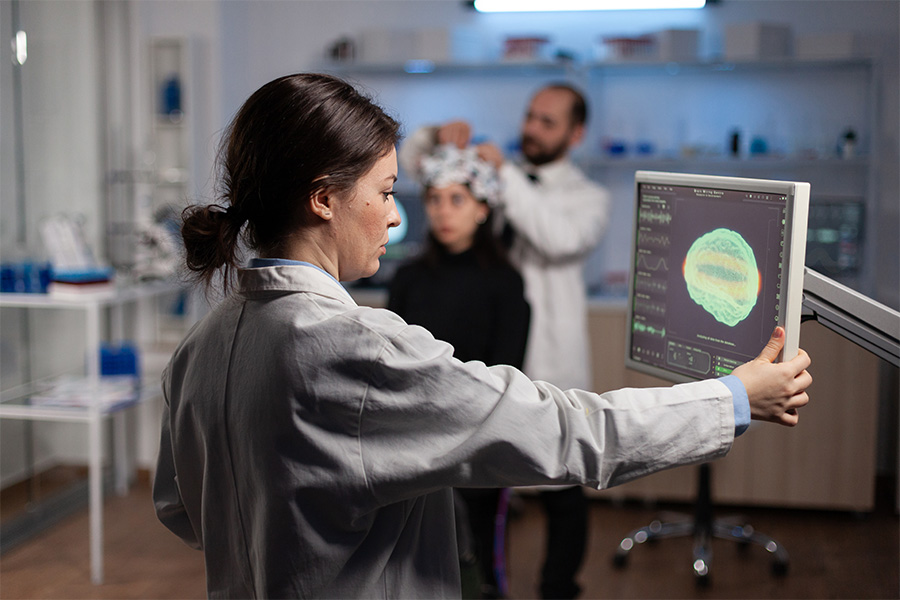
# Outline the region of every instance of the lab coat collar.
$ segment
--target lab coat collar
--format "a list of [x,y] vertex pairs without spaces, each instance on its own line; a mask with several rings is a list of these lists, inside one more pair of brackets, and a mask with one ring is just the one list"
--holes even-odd
[[302,292],[319,294],[352,306],[357,306],[355,302],[343,286],[327,273],[312,266],[302,265],[278,265],[274,266],[240,269],[237,274],[239,294],[249,298],[257,297],[266,292]]
[[569,177],[569,173],[572,163],[568,156],[565,157],[543,165],[537,166],[531,165],[527,163],[523,165],[526,171],[535,174],[543,185],[549,182],[555,182]]

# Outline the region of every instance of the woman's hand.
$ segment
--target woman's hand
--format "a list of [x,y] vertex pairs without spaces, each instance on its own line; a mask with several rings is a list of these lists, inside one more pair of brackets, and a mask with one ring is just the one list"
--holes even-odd
[[807,371],[811,361],[807,353],[801,349],[796,357],[786,362],[774,363],[784,344],[785,333],[783,327],[776,327],[768,343],[757,358],[734,369],[732,374],[738,377],[744,385],[748,395],[752,419],[772,422],[788,426],[796,425],[799,418],[796,410],[808,404],[809,399],[806,390],[812,382],[812,377]]

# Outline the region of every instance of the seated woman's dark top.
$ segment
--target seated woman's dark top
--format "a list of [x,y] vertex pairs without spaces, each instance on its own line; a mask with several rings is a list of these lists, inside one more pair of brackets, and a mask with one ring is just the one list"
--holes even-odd
[[525,299],[522,278],[512,266],[494,261],[489,264],[478,260],[474,251],[469,250],[456,255],[441,251],[436,254],[436,262],[420,259],[401,267],[392,280],[388,308],[404,318],[408,323],[422,326],[429,330],[436,338],[450,343],[455,349],[454,356],[462,361],[479,360],[489,365],[506,364],[520,368],[523,361],[531,311]]

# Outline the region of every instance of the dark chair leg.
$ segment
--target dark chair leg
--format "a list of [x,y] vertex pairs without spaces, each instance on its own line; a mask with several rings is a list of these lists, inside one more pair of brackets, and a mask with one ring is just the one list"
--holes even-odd
[[698,491],[694,516],[672,521],[655,520],[648,525],[631,531],[619,544],[613,557],[613,564],[618,567],[625,567],[630,552],[635,546],[646,542],[675,537],[694,536],[692,569],[698,584],[705,585],[709,583],[710,561],[712,556],[711,539],[716,538],[735,541],[747,545],[752,544],[764,547],[772,556],[772,569],[774,575],[783,576],[788,572],[789,556],[783,546],[770,537],[755,531],[752,526],[732,519],[714,519],[711,495],[711,467],[706,463],[699,467]]

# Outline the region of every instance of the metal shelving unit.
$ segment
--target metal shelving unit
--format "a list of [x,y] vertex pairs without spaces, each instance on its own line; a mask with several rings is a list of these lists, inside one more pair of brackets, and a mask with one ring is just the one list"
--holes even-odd
[[115,485],[118,493],[126,493],[129,480],[129,467],[126,460],[126,430],[123,411],[139,403],[160,396],[159,382],[139,382],[134,388],[133,393],[122,395],[104,403],[101,398],[103,387],[101,380],[100,349],[102,338],[102,313],[107,310],[118,311],[126,305],[180,292],[181,286],[167,282],[154,282],[102,292],[87,293],[82,297],[59,298],[48,294],[0,294],[0,308],[78,311],[84,315],[86,366],[84,372],[76,381],[90,400],[79,402],[75,405],[63,403],[55,404],[40,400],[38,395],[54,381],[32,381],[0,393],[0,419],[78,423],[88,426],[89,463],[88,470],[91,572],[91,580],[96,584],[103,583],[103,450],[106,443],[104,423],[113,418],[114,463]]

